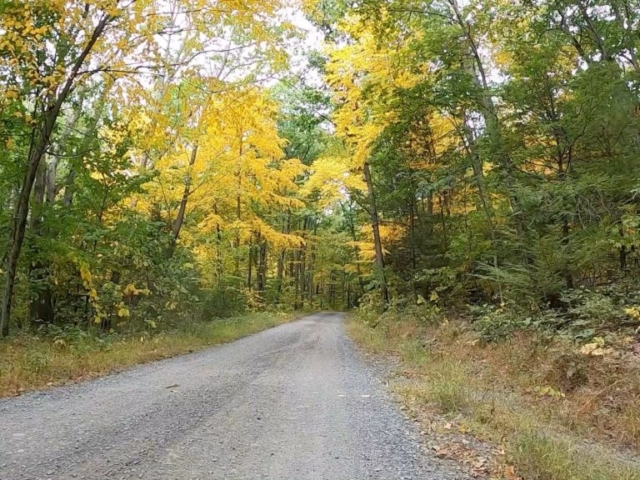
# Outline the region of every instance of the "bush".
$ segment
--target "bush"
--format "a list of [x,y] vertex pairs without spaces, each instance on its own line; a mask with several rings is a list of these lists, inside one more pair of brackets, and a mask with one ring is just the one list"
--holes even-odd
[[563,296],[563,300],[569,305],[568,312],[575,320],[572,325],[578,326],[587,325],[594,328],[619,325],[625,316],[620,299],[611,291],[595,291],[584,288],[582,288],[566,292]]
[[469,306],[474,328],[484,340],[489,342],[505,339],[516,331],[529,328],[555,335],[559,335],[578,342],[587,342],[598,336],[605,336],[609,332],[615,332],[626,326],[632,326],[636,323],[640,323],[640,298],[635,294],[611,287],[597,290],[582,288],[563,292],[560,298],[561,308],[552,308],[528,310],[512,301],[500,306],[485,304],[481,306]]
[[522,316],[513,308],[498,307],[486,304],[481,306],[470,306],[470,311],[474,317],[473,326],[483,340],[489,342],[503,340],[511,335],[516,331],[531,325],[531,318]]
[[225,318],[244,313],[246,310],[249,300],[244,289],[231,286],[220,285],[219,287],[207,292],[203,296],[201,318],[205,319],[209,319],[213,317],[220,318]]

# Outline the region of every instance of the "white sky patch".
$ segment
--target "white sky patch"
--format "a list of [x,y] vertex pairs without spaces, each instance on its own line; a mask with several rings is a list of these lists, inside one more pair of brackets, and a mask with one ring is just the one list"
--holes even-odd
[[[275,28],[280,24],[292,24],[297,30],[295,35],[286,36],[270,47],[264,42],[255,42],[248,38],[239,44],[232,23],[211,25],[208,34],[194,31],[189,15],[181,11],[181,0],[155,0],[155,4],[162,13],[167,24],[161,33],[155,35],[152,42],[156,56],[150,61],[144,56],[148,45],[144,43],[125,56],[126,68],[137,72],[135,81],[148,89],[158,88],[158,76],[162,84],[177,82],[186,70],[199,70],[203,76],[216,78],[231,83],[242,83],[243,79],[253,78],[254,83],[268,87],[276,83],[284,76],[302,75],[313,85],[321,85],[322,80],[316,71],[310,67],[308,59],[309,54],[322,48],[324,40],[322,33],[306,18],[301,8],[293,3],[289,7],[283,8],[270,18],[264,18],[264,23]],[[284,53],[289,57],[288,69],[274,72],[269,65],[268,53],[269,47]],[[184,47],[194,40],[202,45],[198,51],[189,51]],[[94,61],[96,67],[106,59],[97,57]],[[165,69],[157,69],[157,64],[166,63]]]
[[289,73],[304,76],[307,84],[320,86],[323,80],[315,69],[310,68],[308,58],[310,53],[316,51],[321,51],[324,47],[324,34],[310,22],[299,8],[289,7],[281,11],[282,18],[295,26],[300,32],[300,37],[291,39],[285,43],[285,49],[290,57],[290,66]]

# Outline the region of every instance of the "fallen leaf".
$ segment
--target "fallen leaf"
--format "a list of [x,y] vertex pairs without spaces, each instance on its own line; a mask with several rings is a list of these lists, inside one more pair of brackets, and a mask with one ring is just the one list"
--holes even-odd
[[504,476],[505,480],[519,480],[519,478],[516,474],[515,471],[515,467],[512,465],[508,465],[505,467]]

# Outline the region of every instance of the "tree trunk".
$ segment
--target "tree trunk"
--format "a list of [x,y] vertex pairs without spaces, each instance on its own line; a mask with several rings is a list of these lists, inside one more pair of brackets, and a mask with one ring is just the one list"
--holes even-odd
[[42,159],[51,142],[51,138],[59,116],[62,106],[71,92],[76,78],[87,57],[104,31],[107,23],[113,18],[105,14],[95,28],[85,47],[76,60],[66,81],[61,87],[58,97],[47,104],[43,117],[40,131],[34,129],[26,168],[18,200],[14,211],[11,230],[9,253],[6,264],[6,280],[0,313],[0,336],[8,336],[11,310],[18,264],[24,240],[29,212],[29,202],[36,175]]
[[[216,224],[216,266],[215,270],[216,274],[218,287],[220,287],[222,283],[223,277],[223,260],[221,247],[222,243],[222,232],[221,227],[218,221]],[[213,208],[214,208],[214,214],[218,216],[218,209],[216,203]]]
[[189,197],[191,193],[190,189],[192,180],[191,177],[191,170],[196,161],[198,150],[198,145],[196,144],[193,148],[189,159],[187,175],[186,174],[184,189],[177,216],[172,225],[171,232],[174,239],[174,246],[177,241],[182,227],[183,226],[186,213],[186,209]]
[[286,249],[282,249],[278,255],[277,260],[276,277],[277,281],[276,290],[276,303],[278,303],[280,298],[280,293],[281,295],[284,279],[284,267],[286,255]]
[[[296,309],[304,307],[305,289],[306,282],[305,281],[306,255],[306,243],[300,246],[298,250],[296,286],[296,296],[295,305]],[[305,238],[308,224],[308,217],[305,217],[303,222],[302,237]]]
[[[277,265],[276,276],[277,280],[276,297],[275,302],[279,303],[281,293],[284,281],[284,275],[286,255],[287,249],[283,248],[280,252],[277,259]],[[290,233],[291,213],[290,208],[287,213],[287,217],[283,224],[283,233],[288,234]]]
[[259,244],[258,258],[257,277],[257,288],[259,292],[264,292],[266,289],[266,283],[267,261],[267,244],[266,240],[262,240]]
[[[307,297],[309,302],[311,303],[313,299],[314,292],[313,287],[315,268],[316,251],[314,242],[311,242],[309,249],[309,253],[308,257],[309,261],[307,271]],[[317,221],[313,219],[314,228],[313,232],[314,238],[317,233]]]
[[[36,293],[30,297],[29,306],[29,314],[31,326],[35,329],[43,324],[52,324],[54,320],[53,301],[53,296],[50,288],[48,284],[48,267],[37,257],[38,249],[35,243],[32,247],[36,254],[36,260],[32,262],[29,268],[29,279],[31,284],[36,283]],[[47,187],[47,165],[43,162],[39,167],[34,185],[34,191],[31,210],[30,228],[34,235],[38,236],[42,235],[43,223],[43,214],[45,198]]]
[[[56,143],[53,153],[45,157],[38,170],[34,187],[33,203],[32,207],[30,228],[34,236],[39,237],[52,234],[49,230],[43,232],[45,203],[52,205],[58,192],[56,182],[58,162],[58,158],[64,151],[68,140],[81,115],[84,96],[80,95],[79,105],[75,109],[72,116],[67,122],[60,138]],[[53,293],[49,282],[51,278],[50,267],[37,258],[39,250],[35,243],[32,247],[36,255],[36,259],[30,267],[29,276],[31,282],[35,281],[37,285],[35,299],[32,295],[29,304],[29,313],[31,326],[35,329],[44,324],[53,324],[55,320]]]
[[[84,138],[77,152],[82,156],[89,149],[92,137],[104,112],[106,105],[106,100],[109,90],[110,89],[105,87],[97,104],[94,116],[84,130],[83,135]],[[64,181],[64,188],[63,205],[66,207],[70,207],[73,203],[73,199],[75,192],[75,179],[77,175],[77,170],[75,165],[71,164],[69,171]],[[61,190],[61,186],[56,188],[56,190]]]
[[[241,195],[242,191],[242,186],[241,163],[243,152],[242,138],[240,138],[239,157],[239,162],[235,174],[237,178],[236,208],[236,221],[240,224],[242,213]],[[238,224],[234,245],[235,249],[235,273],[236,277],[240,278],[240,250],[241,236],[240,228]]]
[[[358,246],[354,245],[354,258],[356,267],[356,271],[358,278],[358,282],[360,289],[360,296],[364,295],[364,284],[360,264],[359,251]],[[354,243],[355,244],[358,241],[357,237],[353,218],[347,216],[347,211],[344,205],[341,203],[342,210],[345,216],[348,220],[348,225],[351,236]]]
[[467,41],[470,55],[473,60],[473,67],[469,69],[473,80],[481,92],[479,101],[486,128],[487,135],[490,141],[491,152],[498,161],[506,188],[510,206],[514,216],[516,230],[520,241],[524,244],[525,238],[525,225],[522,210],[520,206],[520,200],[515,192],[514,165],[504,147],[501,128],[496,107],[491,92],[481,54],[472,32],[473,27],[463,16],[458,5],[458,0],[449,0],[455,19]]
[[253,245],[251,240],[249,244],[248,263],[247,282],[246,284],[250,292],[252,289],[252,270],[253,262],[254,250]]
[[384,268],[384,259],[379,227],[379,221],[373,186],[369,163],[364,163],[364,174],[368,192],[369,199],[371,224],[373,232],[375,253],[376,257],[376,268],[379,272],[376,272],[380,282],[380,291],[382,303],[382,307],[385,311],[389,300]]
[[[627,248],[625,245],[621,245],[619,249],[619,258],[620,270],[624,272],[625,271],[627,270]],[[620,237],[624,239],[624,229],[621,222],[620,223],[619,230]],[[625,240],[620,240],[623,241]]]
[[416,243],[415,230],[416,225],[415,218],[416,209],[415,206],[415,198],[413,195],[409,203],[410,213],[410,226],[409,224],[410,232],[409,236],[410,240],[410,250],[411,272],[411,282],[414,300],[416,303],[418,298],[416,281],[417,261]]

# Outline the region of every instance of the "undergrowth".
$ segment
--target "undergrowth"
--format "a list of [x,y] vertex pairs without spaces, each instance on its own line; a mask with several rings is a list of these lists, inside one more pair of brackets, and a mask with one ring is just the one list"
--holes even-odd
[[51,329],[38,335],[17,335],[0,342],[0,397],[13,396],[28,391],[104,375],[118,369],[194,351],[209,346],[229,342],[292,320],[295,315],[288,313],[269,313],[265,312],[209,321],[185,322],[171,330],[158,332],[152,331],[124,334],[99,335],[76,328]]
[[389,312],[380,317],[361,313],[352,317],[348,326],[349,334],[369,352],[394,356],[400,360],[404,380],[395,386],[400,399],[417,412],[434,411],[462,424],[476,436],[504,446],[507,458],[503,466],[516,465],[517,477],[508,469],[499,472],[506,479],[561,480],[640,480],[640,466],[637,455],[640,444],[640,374],[638,359],[627,354],[590,355],[573,342],[550,338],[535,332],[517,332],[500,342],[486,343],[466,321],[448,321],[443,315],[416,315],[411,310],[402,312]]

